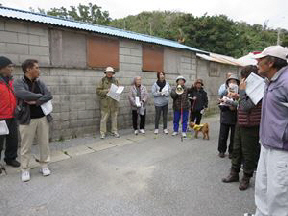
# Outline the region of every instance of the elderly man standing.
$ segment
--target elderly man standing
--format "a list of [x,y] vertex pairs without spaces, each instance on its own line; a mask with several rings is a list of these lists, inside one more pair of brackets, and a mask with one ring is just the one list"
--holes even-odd
[[[0,60],[0,120],[4,120],[9,130],[9,134],[0,134],[0,160],[1,158],[1,154],[3,147],[4,141],[6,138],[6,143],[5,156],[4,160],[7,165],[14,167],[19,167],[20,163],[16,160],[17,156],[18,142],[18,137],[17,122],[14,116],[16,105],[16,99],[14,91],[13,84],[12,74],[14,66],[11,61],[11,60],[1,55]],[[2,171],[0,166],[0,168],[0,174]]]
[[114,77],[115,73],[114,69],[111,67],[107,67],[105,71],[104,70],[105,75],[100,81],[96,89],[96,94],[100,97],[101,113],[100,129],[100,133],[101,139],[104,139],[106,134],[107,128],[106,124],[107,124],[108,117],[111,115],[112,127],[111,131],[116,138],[119,138],[120,136],[118,132],[117,125],[118,110],[119,102],[111,97],[107,96],[107,94],[109,91],[112,84],[119,86],[119,84],[118,80]]
[[261,152],[256,175],[255,190],[255,202],[257,207],[256,216],[288,216],[288,70],[287,61],[288,49],[280,46],[272,46],[267,48],[262,52],[254,56],[258,62],[259,74],[266,78],[266,82],[263,101],[262,104],[262,114],[260,126],[260,130]]

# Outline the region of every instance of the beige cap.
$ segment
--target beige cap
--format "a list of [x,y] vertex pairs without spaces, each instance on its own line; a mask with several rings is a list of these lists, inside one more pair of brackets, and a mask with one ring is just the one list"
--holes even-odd
[[107,67],[104,72],[104,73],[109,72],[115,73],[115,72],[113,68],[114,67]]
[[265,48],[261,53],[257,54],[254,55],[253,58],[258,59],[268,56],[276,57],[284,60],[287,60],[288,56],[288,49],[281,46],[272,46]]

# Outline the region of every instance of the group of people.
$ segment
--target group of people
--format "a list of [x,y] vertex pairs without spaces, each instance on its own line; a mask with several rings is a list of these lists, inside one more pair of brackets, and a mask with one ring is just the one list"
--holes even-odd
[[[42,105],[52,99],[52,96],[44,82],[39,79],[40,71],[38,61],[33,59],[28,59],[23,62],[22,67],[24,75],[20,78],[14,81],[12,76],[14,65],[8,57],[0,56],[0,113],[1,127],[7,126],[8,133],[0,134],[0,157],[3,149],[4,141],[6,142],[5,155],[4,161],[8,165],[16,168],[21,166],[22,172],[21,177],[24,182],[30,180],[29,163],[31,156],[31,147],[35,137],[39,146],[40,158],[36,159],[40,164],[41,166],[40,172],[45,176],[51,175],[48,166],[50,155],[48,141],[49,143],[49,123],[47,123],[53,119],[49,113],[45,115],[41,105]],[[16,160],[18,147],[18,122],[21,139],[21,164]],[[4,167],[0,167],[0,173],[6,170]]]
[[[165,77],[165,72],[157,72],[157,81],[152,86],[151,93],[154,99],[155,113],[155,124],[154,133],[159,134],[159,123],[162,114],[163,116],[163,131],[165,134],[169,134],[168,127],[168,110],[169,96],[171,96],[173,100],[173,129],[172,136],[176,136],[179,132],[179,123],[181,119],[182,128],[181,132],[183,137],[186,138],[187,124],[189,115],[189,111],[191,111],[191,121],[196,122],[196,124],[200,124],[201,118],[204,111],[208,106],[208,98],[206,93],[203,88],[203,79],[197,79],[194,84],[189,88],[185,86],[186,80],[183,76],[178,76],[176,79],[176,86],[171,88]],[[105,75],[100,81],[97,87],[96,92],[100,98],[101,110],[101,114],[100,135],[101,139],[105,138],[107,130],[107,120],[110,114],[111,116],[112,125],[111,132],[116,137],[120,137],[117,128],[117,120],[119,101],[115,100],[107,95],[110,89],[112,84],[119,86],[119,82],[115,77],[115,70],[111,67],[109,67],[104,71]],[[131,106],[132,114],[132,119],[134,134],[138,135],[139,132],[145,135],[145,128],[146,106],[149,96],[147,89],[142,83],[142,79],[141,76],[136,76],[133,81],[128,97]],[[177,88],[181,88],[181,92],[177,92]],[[138,125],[138,120],[140,117],[140,125]]]
[[[231,168],[228,176],[222,179],[223,183],[238,182],[241,165],[243,170],[243,174],[239,186],[239,190],[245,190],[249,187],[250,179],[253,175],[256,165],[257,167],[255,185],[255,203],[257,208],[255,216],[288,216],[288,117],[288,66],[287,62],[288,56],[288,49],[280,46],[273,46],[265,48],[261,53],[254,55],[254,57],[257,61],[257,67],[251,65],[243,68],[240,73],[241,79],[239,80],[235,74],[227,74],[227,80],[219,89],[219,107],[221,111],[220,120],[220,128],[218,144],[219,157],[223,158],[227,149],[227,141],[230,129],[230,144],[228,150],[231,161]],[[246,92],[246,79],[252,71],[265,79],[264,97],[255,104]],[[245,216],[251,216],[255,214],[246,213]]]
[[[227,149],[227,141],[230,130],[230,144],[228,148],[229,157],[231,161],[231,168],[228,176],[221,180],[226,183],[239,181],[239,174],[241,166],[243,167],[243,175],[240,181],[239,190],[246,190],[249,186],[249,182],[257,165],[255,189],[256,216],[287,216],[288,190],[288,70],[287,62],[288,50],[280,46],[273,46],[265,49],[254,57],[258,62],[257,66],[246,66],[240,71],[241,79],[235,74],[227,73],[227,80],[219,89],[220,129],[218,143],[219,158],[223,158]],[[48,167],[49,157],[48,137],[49,131],[49,122],[53,118],[48,114],[43,113],[42,105],[53,98],[44,82],[38,79],[40,72],[38,61],[31,59],[25,60],[22,65],[24,76],[14,81],[12,75],[14,66],[10,59],[0,56],[0,121],[3,128],[3,121],[9,130],[9,134],[0,134],[0,156],[3,149],[4,141],[6,141],[5,156],[4,160],[6,164],[17,168],[21,164],[16,160],[18,144],[18,122],[21,139],[21,159],[22,181],[30,181],[29,162],[31,155],[31,146],[36,135],[40,151],[40,158],[36,160],[42,165],[40,170],[45,177],[51,173]],[[168,135],[168,111],[169,95],[173,100],[173,130],[172,135],[176,136],[179,132],[179,120],[182,124],[182,136],[186,138],[187,124],[190,112],[190,121],[200,124],[202,115],[208,105],[207,93],[203,89],[203,80],[197,79],[190,88],[185,86],[186,80],[183,76],[176,77],[176,85],[171,88],[165,77],[165,72],[157,72],[157,80],[152,86],[151,92],[154,98],[155,112],[155,134],[159,134],[159,121],[163,114],[163,132]],[[107,130],[106,126],[107,120],[111,115],[112,125],[111,131],[115,137],[120,137],[118,132],[117,121],[119,102],[107,95],[113,83],[119,87],[119,81],[114,77],[115,72],[112,67],[107,67],[104,75],[97,87],[96,92],[100,99],[101,107],[100,136],[104,140]],[[133,128],[136,136],[139,132],[145,134],[145,124],[146,106],[149,96],[140,76],[136,76],[129,92],[128,98],[131,105]],[[246,93],[246,79],[252,72],[265,78],[265,86],[264,97],[256,105]],[[138,119],[140,115],[140,127],[138,127]],[[0,173],[5,168],[0,167]]]

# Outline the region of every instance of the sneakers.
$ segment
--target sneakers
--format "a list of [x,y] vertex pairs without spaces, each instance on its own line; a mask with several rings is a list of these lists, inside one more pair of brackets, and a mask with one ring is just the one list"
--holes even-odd
[[30,180],[30,175],[29,171],[22,171],[22,175],[21,178],[23,182],[26,182]]
[[113,133],[114,137],[119,138],[120,138],[120,136],[118,132],[115,132]]
[[158,134],[159,132],[158,128],[157,130],[156,128],[154,131],[154,134]]
[[105,138],[105,134],[101,134],[100,137],[100,139],[104,139]]
[[16,168],[20,167],[21,164],[16,160],[15,159],[13,160],[5,160],[4,158],[5,163],[9,166]]
[[145,134],[145,130],[143,129],[138,130],[141,132],[139,133]]
[[167,134],[168,134],[168,129],[164,129],[164,133]]
[[135,130],[134,133],[136,135],[138,135],[138,130]]
[[182,136],[183,138],[187,138],[187,136],[185,132],[182,132]]
[[172,134],[172,136],[174,136],[178,135],[178,132],[174,131]]
[[245,213],[244,212],[244,216],[255,216],[255,214]]
[[40,171],[43,175],[44,176],[49,176],[51,174],[51,170],[50,172],[49,168],[45,167],[46,168],[41,168]]

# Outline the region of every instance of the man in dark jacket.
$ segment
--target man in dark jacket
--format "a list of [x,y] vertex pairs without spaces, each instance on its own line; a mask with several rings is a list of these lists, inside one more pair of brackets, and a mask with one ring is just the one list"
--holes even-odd
[[[17,122],[14,116],[16,105],[16,98],[14,92],[12,74],[14,66],[11,61],[11,60],[1,55],[0,60],[0,120],[5,122],[1,122],[7,125],[9,132],[8,134],[0,134],[0,160],[1,158],[1,154],[3,147],[5,138],[6,139],[6,143],[5,156],[4,160],[7,165],[14,167],[19,167],[20,163],[16,160],[17,156],[18,142],[18,135]],[[0,167],[0,174],[2,171]]]
[[255,105],[252,101],[246,94],[246,84],[245,80],[249,75],[252,71],[257,74],[258,70],[256,66],[251,65],[244,67],[241,71],[241,82],[239,87],[240,91],[239,90],[240,96],[238,110],[238,120],[235,131],[234,143],[231,164],[231,169],[229,175],[221,181],[225,183],[235,182],[239,182],[239,174],[242,161],[243,163],[243,176],[240,182],[239,189],[242,190],[246,190],[249,185],[250,179],[253,175],[255,167],[257,162],[259,150],[259,130],[260,126],[261,114],[262,100]]
[[193,123],[196,119],[196,122],[195,123],[199,125],[201,121],[202,115],[204,112],[204,111],[208,106],[208,100],[207,93],[204,91],[203,86],[204,86],[203,81],[202,79],[197,79],[195,82],[193,87],[192,88],[192,92],[190,96],[191,102],[191,110],[190,119]]
[[35,136],[36,135],[39,146],[40,154],[40,159],[39,161],[41,166],[40,170],[44,177],[50,175],[50,171],[48,167],[48,163],[50,159],[49,146],[48,147],[49,139],[49,126],[48,121],[53,120],[49,113],[44,113],[44,109],[41,107],[47,102],[52,99],[52,97],[44,82],[38,79],[40,74],[39,64],[37,60],[29,59],[26,59],[22,65],[22,68],[25,75],[21,78],[16,80],[14,84],[15,92],[20,105],[21,109],[18,113],[17,118],[20,124],[21,146],[22,181],[30,181],[29,162],[31,155],[31,146]]

